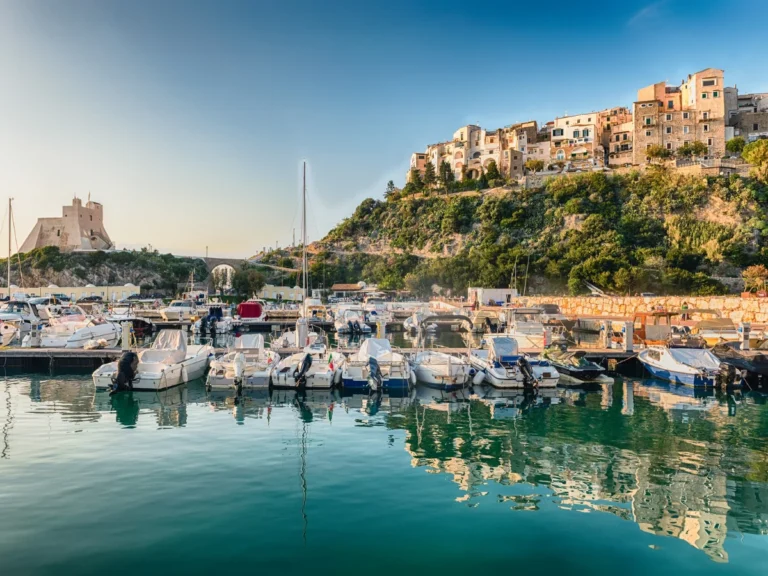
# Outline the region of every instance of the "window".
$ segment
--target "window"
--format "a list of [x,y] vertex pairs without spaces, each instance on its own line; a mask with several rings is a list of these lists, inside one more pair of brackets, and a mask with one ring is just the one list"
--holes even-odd
[[624,135],[623,133],[623,138],[622,138],[625,142],[628,138],[628,135],[625,133]]
[[712,97],[714,98],[718,98],[720,96],[720,92],[718,91],[713,91],[712,93]]
[[687,146],[690,145],[691,142],[689,140],[685,140],[683,144]]
[[684,112],[683,115],[683,119],[689,119],[689,112]]
[[709,145],[707,146],[712,146],[713,144],[713,140],[712,138],[708,138],[707,144]]
[[665,129],[665,133],[668,134],[672,134],[672,127],[666,127]]
[[708,124],[704,124],[703,126],[703,130],[704,132],[708,132],[709,130],[709,126]]
[[758,124],[757,123],[753,123],[753,131],[757,131],[759,128]]
[[563,129],[554,129],[552,135],[555,136],[563,136]]
[[618,134],[615,136],[615,140],[618,142],[620,140],[620,136]]
[[644,119],[645,126],[646,125],[651,125],[652,121],[652,119],[650,116],[646,116]]
[[569,125],[569,121],[564,122],[567,124],[565,125]]
[[573,132],[573,136],[574,138],[578,138],[580,133],[579,130],[574,130]]
[[667,143],[666,146],[667,150],[671,150],[672,148],[672,143]]
[[648,137],[652,136],[652,131],[648,130],[645,132],[645,136]]
[[708,97],[708,93],[706,92],[702,92],[702,99],[707,99]]
[[666,114],[666,121],[671,121],[672,119],[672,115],[670,114]]
[[93,221],[93,217],[94,216],[90,215],[90,221]]
[[683,132],[684,134],[688,134],[689,132],[689,126],[684,126],[683,128]]
[[651,146],[651,144],[646,144],[646,149],[649,149]]
[[460,134],[460,139],[463,140],[464,140],[464,134],[462,131]]
[[556,158],[558,160],[563,160],[565,159],[565,155],[563,150],[562,149],[557,151]]
[[61,235],[61,230],[59,229],[57,229],[57,236],[60,237]]
[[619,145],[615,145],[615,152],[619,152],[620,150],[620,149]]
[[589,131],[588,129],[584,129],[582,132],[582,136],[585,138],[589,137]]
[[667,108],[669,109],[673,109],[674,107],[674,101],[670,100],[667,103]]
[[707,120],[709,117],[709,113],[707,112],[703,112],[702,116],[704,120]]
[[588,122],[591,122],[591,117],[589,117],[588,120]]
[[716,79],[704,79],[702,83],[703,86],[715,86],[716,84]]

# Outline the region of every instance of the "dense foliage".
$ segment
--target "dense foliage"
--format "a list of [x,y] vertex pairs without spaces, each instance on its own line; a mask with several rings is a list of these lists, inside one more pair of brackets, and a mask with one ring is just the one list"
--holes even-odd
[[[516,270],[519,286],[526,282],[525,271],[529,270],[528,286],[538,292],[585,292],[587,282],[614,293],[641,292],[707,294],[725,293],[725,287],[712,276],[740,276],[742,269],[755,264],[768,264],[768,228],[764,220],[768,205],[768,187],[758,179],[737,177],[700,178],[674,175],[661,166],[646,171],[610,176],[599,172],[549,180],[543,188],[482,195],[475,193],[384,200],[366,199],[351,216],[329,233],[324,243],[340,253],[354,253],[360,245],[380,243],[403,254],[384,256],[323,254],[312,267],[323,265],[330,283],[362,280],[381,283],[388,288],[407,288],[415,292],[430,293],[433,284],[460,294],[469,285],[508,287]],[[408,254],[424,250],[437,257],[417,258]],[[449,248],[451,257],[438,256]]]
[[[141,285],[145,289],[166,289],[175,291],[178,283],[186,282],[193,271],[197,280],[204,280],[208,275],[207,267],[201,259],[178,257],[171,254],[163,254],[146,249],[138,251],[126,251],[62,252],[56,247],[42,247],[11,258],[14,271],[18,269],[18,264],[20,259],[22,273],[30,276],[33,272],[44,273],[48,271],[56,273],[69,272],[83,283],[101,284],[105,282],[109,284],[123,284],[137,276],[141,278],[143,273],[149,280]],[[0,269],[5,270],[7,260],[1,260]]]

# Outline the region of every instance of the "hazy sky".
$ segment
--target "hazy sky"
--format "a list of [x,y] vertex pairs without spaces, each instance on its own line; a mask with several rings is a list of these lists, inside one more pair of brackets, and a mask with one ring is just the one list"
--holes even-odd
[[711,66],[725,69],[727,83],[746,91],[768,91],[765,37],[768,1],[691,0],[566,2],[353,0],[209,1],[178,0],[0,0],[0,200],[13,195],[20,244],[39,216],[57,216],[75,194],[104,203],[107,230],[119,247],[151,246],[180,254],[203,254],[207,244],[213,256],[247,256],[276,241],[286,245],[299,221],[301,159],[309,161],[309,237],[317,240],[367,196],[380,197],[389,178],[402,185],[411,152],[450,137],[456,128],[470,122],[493,128],[528,119],[546,121],[555,116],[631,104],[639,87],[666,79],[678,83],[686,74]]

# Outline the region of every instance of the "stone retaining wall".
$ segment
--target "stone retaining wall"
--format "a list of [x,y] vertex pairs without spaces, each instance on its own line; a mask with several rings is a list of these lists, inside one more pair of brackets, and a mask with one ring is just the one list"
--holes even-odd
[[586,316],[603,316],[631,319],[636,312],[650,311],[659,307],[669,310],[680,310],[683,303],[687,303],[689,309],[697,308],[718,310],[723,317],[727,317],[736,322],[751,322],[759,324],[768,324],[768,298],[744,298],[736,296],[690,297],[671,296],[669,297],[534,297],[520,298],[515,302],[528,306],[549,303],[557,304],[565,315]]

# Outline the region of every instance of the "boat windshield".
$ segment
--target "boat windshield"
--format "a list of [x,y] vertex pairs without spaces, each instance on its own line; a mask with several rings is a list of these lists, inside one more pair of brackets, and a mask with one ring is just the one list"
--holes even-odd
[[8,302],[1,306],[0,307],[0,312],[7,313],[22,313],[27,311],[28,309],[26,304],[21,302]]

